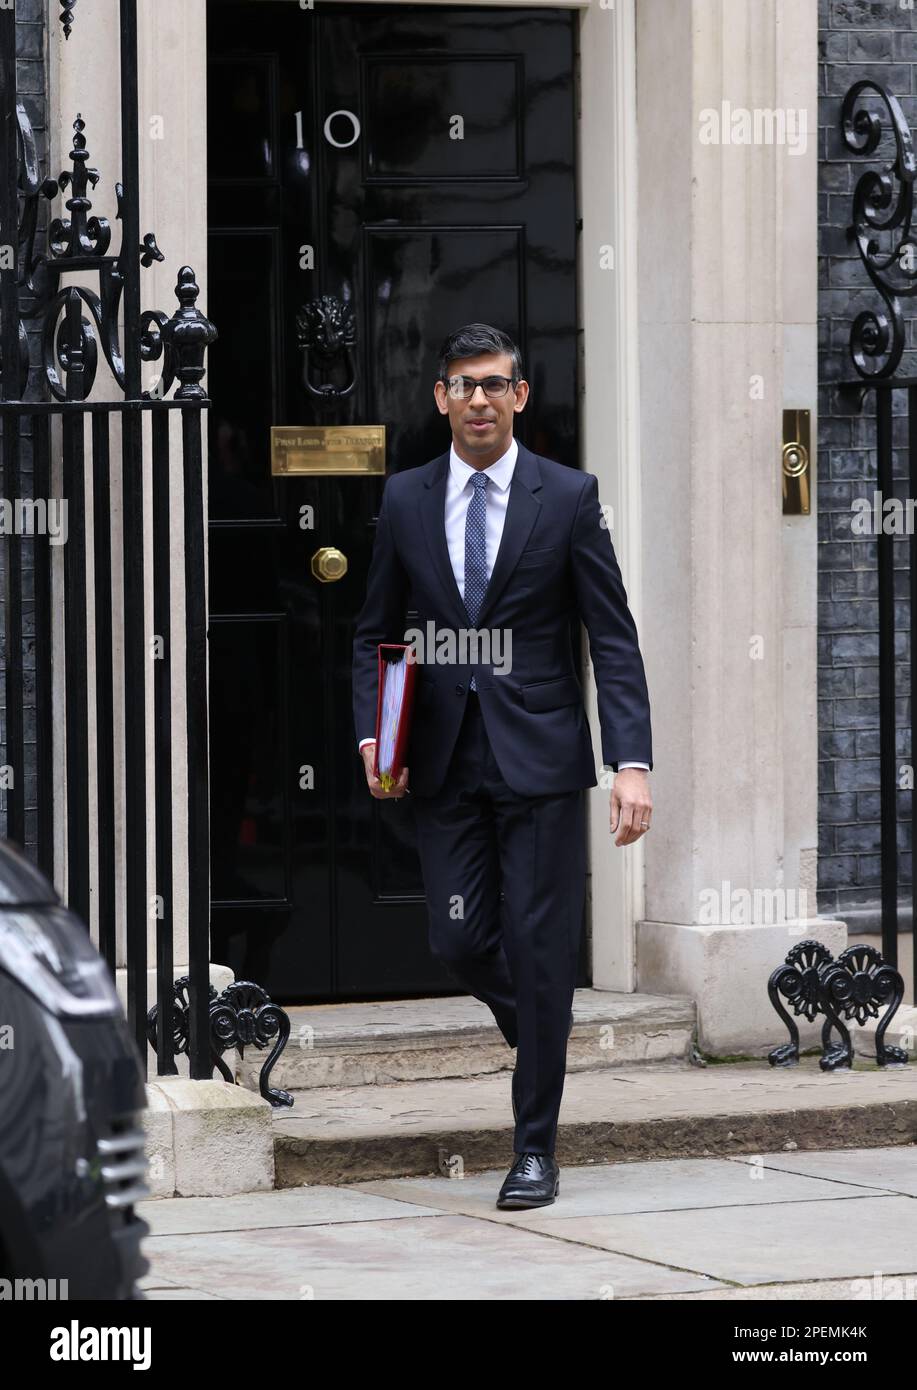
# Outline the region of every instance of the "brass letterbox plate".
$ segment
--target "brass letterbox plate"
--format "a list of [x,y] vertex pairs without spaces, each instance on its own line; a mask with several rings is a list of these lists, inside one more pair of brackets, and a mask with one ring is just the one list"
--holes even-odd
[[271,475],[350,475],[385,474],[385,425],[282,426],[274,424],[271,428]]

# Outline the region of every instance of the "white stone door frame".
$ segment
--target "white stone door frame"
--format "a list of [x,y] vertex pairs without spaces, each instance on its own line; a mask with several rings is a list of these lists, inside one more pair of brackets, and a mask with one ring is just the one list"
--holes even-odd
[[[598,476],[602,498],[614,519],[614,539],[634,613],[641,626],[639,443],[636,288],[636,136],[634,0],[617,0],[616,6],[543,4],[545,8],[581,9],[578,144],[578,182],[583,222],[579,275],[584,396],[581,404],[582,466]],[[194,265],[202,291],[198,303],[206,314],[206,6],[181,0],[141,0],[139,7],[140,52],[141,231],[154,230],[167,259],[143,273],[143,307],[172,308],[175,273],[181,263]],[[48,20],[49,125],[52,172],[65,168],[77,108],[86,120],[89,149],[104,178],[93,198],[99,210],[113,215],[113,181],[120,176],[118,85],[110,79],[119,64],[117,27],[103,6],[86,8],[66,43],[54,19]],[[643,912],[643,849],[639,845],[623,853],[612,846],[607,831],[608,790],[596,789],[589,798],[593,975],[597,986],[630,990],[634,980],[634,924]],[[178,884],[187,846],[181,790],[184,784],[183,691],[175,687],[173,715],[175,803],[174,850]],[[596,750],[601,749],[593,688],[589,679],[588,711]],[[186,930],[185,903],[176,901],[176,941]],[[150,687],[147,724],[152,765],[152,691]],[[156,139],[150,122],[162,116],[162,138]],[[173,554],[173,575],[181,576],[181,555]],[[66,843],[59,838],[57,864],[62,865]],[[528,0],[530,9],[545,0]]]
[[697,1004],[699,1048],[714,1055],[761,1052],[783,1039],[766,991],[768,977],[801,938],[817,938],[833,952],[845,943],[845,924],[817,917],[817,467],[811,459],[812,514],[782,515],[782,408],[810,408],[813,441],[817,438],[818,2],[810,0],[638,0],[638,115],[640,138],[640,266],[642,473],[652,509],[644,508],[644,592],[652,620],[647,657],[657,755],[654,826],[646,845],[646,916],[637,929],[639,989],[689,995]]

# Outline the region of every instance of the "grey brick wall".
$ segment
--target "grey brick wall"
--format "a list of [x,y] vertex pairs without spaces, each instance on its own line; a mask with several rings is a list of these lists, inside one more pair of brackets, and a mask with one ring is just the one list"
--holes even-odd
[[[818,457],[819,593],[819,911],[844,918],[856,929],[877,926],[880,889],[876,542],[853,532],[851,505],[856,497],[872,497],[876,481],[874,409],[869,401],[861,414],[840,398],[832,383],[856,376],[848,350],[851,323],[861,310],[885,308],[882,299],[872,288],[854,245],[847,237],[854,188],[862,172],[894,158],[894,142],[889,136],[869,160],[849,154],[843,143],[839,122],[843,96],[854,81],[872,77],[897,96],[912,128],[917,127],[917,11],[894,0],[820,0],[819,197],[819,298],[820,368]],[[896,556],[897,751],[902,763],[911,761],[908,686],[909,632],[906,541]],[[899,392],[894,427],[896,496],[907,496],[905,395]],[[899,889],[910,885],[910,792],[899,795]],[[908,339],[899,373],[917,373],[917,300],[905,301]]]
[[[43,174],[58,173],[48,168],[47,111],[47,78],[45,62],[45,39],[49,0],[16,0],[17,95],[28,113],[35,135],[38,155]],[[23,648],[26,682],[24,719],[27,757],[25,776],[26,806],[26,848],[34,853],[36,837],[34,750],[35,742],[34,665],[31,546],[27,540],[23,545]],[[3,675],[5,671],[5,638],[0,647],[0,760],[7,763]],[[31,496],[32,466],[30,439],[26,434],[21,448],[21,464],[24,493]],[[5,634],[5,548],[0,540],[0,626]],[[33,364],[27,394],[29,398],[38,399],[44,396],[40,374]],[[44,250],[48,203],[42,198],[39,235],[36,241],[36,250]],[[38,361],[37,342],[39,334],[34,324],[26,320],[32,364]],[[6,834],[6,792],[0,794],[0,834]],[[51,12],[56,15],[58,7],[51,5]]]

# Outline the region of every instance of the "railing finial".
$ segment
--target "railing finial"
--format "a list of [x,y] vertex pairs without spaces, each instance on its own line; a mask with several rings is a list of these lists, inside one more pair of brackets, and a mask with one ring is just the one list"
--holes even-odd
[[199,384],[205,372],[204,357],[206,350],[218,335],[215,327],[196,306],[199,289],[193,269],[186,265],[179,270],[175,291],[180,306],[173,314],[172,318],[162,325],[161,333],[169,355],[169,370],[179,378],[180,385],[173,399],[206,399],[206,392]]
[[73,13],[77,0],[60,0],[62,10],[59,19],[63,29],[65,40],[69,38],[73,25]]

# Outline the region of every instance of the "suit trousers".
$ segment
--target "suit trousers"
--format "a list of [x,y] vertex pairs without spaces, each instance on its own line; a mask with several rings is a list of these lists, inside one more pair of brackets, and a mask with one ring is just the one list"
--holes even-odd
[[478,695],[471,691],[444,785],[434,796],[412,796],[424,884],[428,904],[430,948],[460,986],[489,1006],[508,1045],[516,1048],[517,1119],[513,1151],[553,1154],[565,1075],[569,1019],[575,985],[585,894],[586,856],[584,790],[531,798],[514,792],[504,780],[489,741]]

